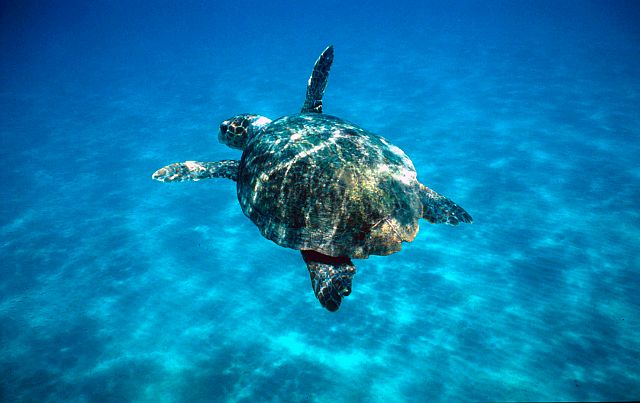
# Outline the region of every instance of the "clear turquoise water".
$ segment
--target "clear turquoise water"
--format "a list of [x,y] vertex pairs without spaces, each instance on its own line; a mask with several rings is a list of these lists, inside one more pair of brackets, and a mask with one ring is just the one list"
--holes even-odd
[[[640,14],[636,2],[538,2],[531,6],[499,2],[463,2],[450,6],[399,1],[364,4],[332,2],[272,5],[247,2],[177,3],[3,3],[0,7],[0,163],[0,400],[10,402],[76,402],[343,401],[347,402],[436,401],[627,400],[640,397],[640,305],[638,271],[640,264],[640,118]],[[171,185],[151,181],[151,172],[174,161],[239,158],[239,153],[216,143],[218,122],[241,111],[259,113],[273,118],[300,110],[311,65],[329,42],[335,45],[336,56],[325,98],[325,112],[348,119],[390,139],[411,157],[423,182],[457,201],[473,215],[475,224],[453,227],[422,224],[418,237],[398,254],[358,261],[353,293],[335,315],[322,309],[312,293],[307,271],[298,253],[266,241],[238,207],[233,182],[221,180]]]

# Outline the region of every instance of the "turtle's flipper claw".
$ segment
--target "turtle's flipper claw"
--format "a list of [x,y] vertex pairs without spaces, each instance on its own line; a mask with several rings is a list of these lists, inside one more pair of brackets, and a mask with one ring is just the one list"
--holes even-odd
[[333,312],[339,309],[343,297],[350,295],[352,288],[352,279],[356,272],[355,267],[349,258],[345,256],[341,257],[333,257],[325,255],[315,251],[307,250],[303,250],[302,254],[309,271],[314,292],[320,303],[328,310]]

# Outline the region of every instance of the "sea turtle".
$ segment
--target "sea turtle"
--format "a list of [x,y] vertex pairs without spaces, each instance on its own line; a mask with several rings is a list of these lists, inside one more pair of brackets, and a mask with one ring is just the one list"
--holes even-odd
[[402,150],[385,139],[369,132],[350,122],[322,113],[322,100],[333,58],[333,46],[328,46],[316,62],[307,86],[306,98],[301,112],[272,120],[256,114],[241,114],[221,122],[218,140],[230,147],[242,150],[241,159],[212,162],[190,161],[168,165],[155,172],[152,178],[164,182],[189,181],[219,177],[230,179],[237,182],[237,194],[243,213],[256,224],[263,236],[281,246],[300,250],[309,271],[314,292],[323,307],[331,311],[337,311],[343,298],[351,293],[353,277],[356,271],[351,259],[362,259],[372,255],[388,255],[400,250],[403,242],[411,242],[417,234],[419,218],[423,218],[430,222],[456,225],[460,222],[471,223],[472,217],[456,203],[419,183],[413,163]]

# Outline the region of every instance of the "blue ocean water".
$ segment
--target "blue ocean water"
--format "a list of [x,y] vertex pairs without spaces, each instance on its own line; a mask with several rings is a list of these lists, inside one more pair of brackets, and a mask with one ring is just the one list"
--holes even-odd
[[[381,1],[369,2],[217,2],[0,2],[0,268],[0,402],[87,402],[334,401],[338,402],[631,400],[640,398],[640,213],[640,7],[634,1],[516,2],[488,1],[435,2]],[[156,169],[176,161],[235,159],[240,153],[216,142],[219,121],[247,111],[275,118],[300,110],[312,64],[327,44],[335,45],[335,58],[324,102],[325,112],[350,120],[393,141],[412,158],[422,182],[456,201],[474,216],[474,224],[455,227],[422,223],[417,239],[395,255],[358,260],[353,292],[335,314],[322,309],[315,297],[301,255],[264,239],[240,210],[233,183],[224,179],[166,185],[150,179]]]

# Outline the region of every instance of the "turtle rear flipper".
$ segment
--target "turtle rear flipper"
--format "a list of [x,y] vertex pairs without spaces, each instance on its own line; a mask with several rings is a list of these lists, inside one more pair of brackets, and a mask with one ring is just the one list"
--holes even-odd
[[164,182],[195,181],[205,179],[221,177],[237,181],[239,166],[239,161],[233,160],[222,160],[224,161],[210,162],[186,161],[187,162],[176,163],[166,166],[156,171],[152,176],[153,179]]
[[350,295],[352,288],[352,279],[356,272],[355,267],[349,257],[344,256],[338,257],[333,257],[311,250],[302,250],[302,256],[308,268],[310,275],[313,289],[316,296],[323,307],[330,311],[337,311],[342,301],[342,298]]
[[466,223],[472,223],[473,219],[464,209],[448,198],[440,194],[421,184],[420,185],[420,197],[423,207],[423,212],[422,217],[430,222],[435,224],[442,223],[453,225],[457,225],[461,222]]
[[333,46],[329,45],[320,55],[315,64],[311,75],[308,82],[306,97],[301,113],[322,113],[322,98],[327,84],[329,72],[333,61]]

